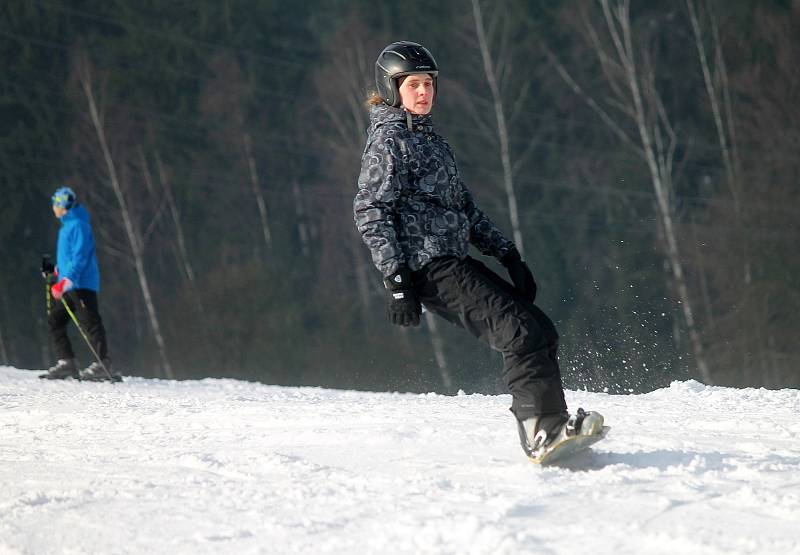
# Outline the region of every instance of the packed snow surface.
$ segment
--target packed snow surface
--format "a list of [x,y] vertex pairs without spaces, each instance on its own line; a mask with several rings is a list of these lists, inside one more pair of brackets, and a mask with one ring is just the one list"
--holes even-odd
[[121,384],[42,381],[32,372],[0,366],[0,553],[240,553],[333,553],[740,554],[800,554],[800,390],[729,389],[682,381],[648,394],[621,396],[568,390],[569,406],[600,410],[612,428],[608,438],[566,466],[541,468],[527,461],[520,449],[507,396],[374,393],[270,386],[232,380],[170,381],[129,378]]

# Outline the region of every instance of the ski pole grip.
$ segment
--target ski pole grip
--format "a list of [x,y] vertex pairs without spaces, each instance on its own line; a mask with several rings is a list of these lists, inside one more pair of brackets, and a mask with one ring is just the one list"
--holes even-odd
[[55,272],[55,267],[51,259],[49,254],[42,254],[41,269],[42,276],[46,279]]

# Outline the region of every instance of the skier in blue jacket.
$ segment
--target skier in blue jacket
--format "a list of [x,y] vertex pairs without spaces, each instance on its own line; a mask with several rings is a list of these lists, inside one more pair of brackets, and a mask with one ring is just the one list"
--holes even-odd
[[[89,214],[84,207],[77,202],[75,193],[70,187],[59,187],[52,197],[53,214],[61,221],[57,244],[57,259],[55,268],[43,266],[42,270],[51,285],[50,292],[54,300],[49,313],[49,328],[55,344],[58,361],[40,378],[49,379],[61,379],[72,378],[95,381],[118,380],[118,376],[113,374],[108,356],[105,330],[99,313],[97,295],[100,283],[100,276]],[[67,326],[71,319],[64,302],[68,305],[87,335],[93,349],[103,362],[96,360],[79,372],[67,331]]]

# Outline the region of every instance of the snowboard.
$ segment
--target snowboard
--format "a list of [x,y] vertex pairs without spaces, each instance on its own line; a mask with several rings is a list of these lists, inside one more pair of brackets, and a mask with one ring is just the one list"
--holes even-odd
[[533,463],[544,466],[565,460],[586,449],[592,445],[606,437],[611,427],[605,425],[599,433],[591,435],[576,435],[568,437],[556,444],[549,446],[543,453],[538,456],[529,458]]

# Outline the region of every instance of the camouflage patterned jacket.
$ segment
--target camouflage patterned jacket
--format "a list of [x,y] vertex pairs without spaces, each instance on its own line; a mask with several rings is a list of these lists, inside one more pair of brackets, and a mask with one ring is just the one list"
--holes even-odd
[[434,132],[430,115],[413,117],[413,131],[408,129],[405,110],[380,104],[372,108],[370,114],[371,124],[363,156],[357,194],[354,201],[354,214],[356,225],[371,253],[374,264],[384,276],[390,276],[403,264],[413,271],[422,268],[433,259],[445,256],[466,257],[471,242],[481,253],[499,258],[514,246],[476,205],[471,194],[460,178],[451,148],[443,138]]

